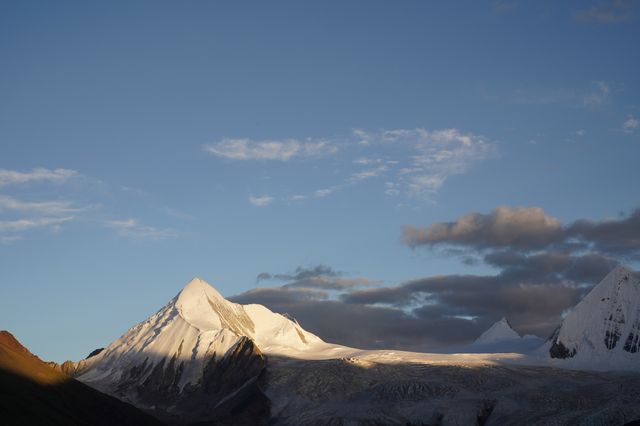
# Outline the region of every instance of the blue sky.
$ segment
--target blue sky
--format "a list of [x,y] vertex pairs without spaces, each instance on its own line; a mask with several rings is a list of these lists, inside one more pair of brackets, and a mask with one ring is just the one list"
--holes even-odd
[[[403,238],[403,226],[426,227],[475,213],[488,214],[500,206],[537,208],[566,226],[580,219],[595,221],[620,220],[639,206],[640,159],[640,11],[637,2],[368,2],[106,2],[4,2],[0,3],[0,326],[14,332],[32,351],[49,360],[77,359],[110,341],[166,303],[192,276],[201,276],[229,297],[268,283],[255,281],[259,273],[295,275],[295,269],[326,265],[346,279],[365,277],[375,286],[392,287],[414,279],[436,275],[497,273],[495,263],[466,261],[451,251],[409,246]],[[628,256],[609,253],[609,258],[634,263]]]

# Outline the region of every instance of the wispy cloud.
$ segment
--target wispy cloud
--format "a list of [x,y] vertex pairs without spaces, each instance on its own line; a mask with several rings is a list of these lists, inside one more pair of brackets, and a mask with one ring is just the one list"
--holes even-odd
[[36,212],[48,215],[56,215],[72,213],[80,211],[84,209],[79,207],[74,207],[72,203],[68,201],[48,201],[32,202],[22,201],[12,197],[3,195],[0,195],[0,213],[4,210],[10,210],[28,212]]
[[0,232],[8,231],[9,232],[16,232],[28,230],[34,228],[51,227],[56,226],[74,219],[73,215],[65,217],[47,217],[31,219],[21,219],[0,221]]
[[640,125],[640,120],[632,116],[629,116],[624,122],[622,125],[622,130],[627,133],[632,133],[636,131]]
[[589,87],[579,88],[518,88],[506,95],[494,94],[489,96],[494,99],[505,99],[507,102],[519,105],[525,105],[540,106],[558,104],[562,104],[576,107],[587,108],[600,108],[607,105],[611,102],[615,87],[611,83],[604,81],[595,81],[590,83]]
[[595,23],[612,24],[616,23],[627,22],[633,19],[635,11],[638,5],[638,2],[633,0],[610,0],[608,1],[603,1],[596,5],[588,9],[579,11],[573,16],[577,21],[585,23]]
[[263,207],[267,206],[273,202],[274,201],[274,197],[268,196],[249,196],[248,201],[253,205],[259,207]]
[[349,179],[352,182],[360,182],[369,179],[377,177],[381,175],[389,169],[386,165],[382,165],[377,167],[356,172],[352,173]]
[[0,244],[5,244],[7,245],[20,240],[22,239],[22,236],[16,235],[0,235]]
[[[295,139],[279,141],[254,141],[247,139],[227,139],[215,144],[205,146],[205,151],[220,157],[237,160],[275,160],[285,162],[297,157],[304,158],[314,157],[319,161],[327,154],[335,154],[340,146],[341,157],[332,164],[347,165],[346,171],[342,166],[332,168],[331,180],[342,174],[337,182],[292,195],[281,196],[283,200],[290,202],[301,202],[305,200],[323,198],[384,176],[380,183],[382,193],[389,195],[404,195],[410,197],[431,196],[439,191],[450,176],[465,173],[471,165],[489,157],[496,151],[495,144],[484,137],[454,128],[430,130],[422,128],[386,129],[370,131],[363,129],[354,129],[349,136],[331,137],[319,141],[308,138],[305,143]],[[278,197],[270,196],[249,196],[250,204],[261,207],[271,204]]]
[[582,98],[582,102],[583,106],[594,108],[595,107],[599,107],[606,104],[610,101],[611,91],[610,85],[602,81],[598,81],[593,83],[594,87],[593,90],[586,94]]
[[108,221],[104,224],[109,228],[116,230],[119,235],[126,237],[137,239],[141,239],[160,240],[177,237],[178,233],[174,230],[169,228],[158,228],[141,224],[137,219],[131,218],[127,218],[129,219]]
[[353,172],[347,181],[348,185],[384,175],[390,175],[384,185],[384,192],[388,195],[398,195],[402,193],[411,196],[419,196],[436,193],[451,175],[464,173],[473,163],[486,159],[495,152],[495,146],[487,138],[453,128],[435,130],[431,131],[423,128],[396,129],[367,132],[361,129],[357,131],[356,139],[367,139],[369,150],[383,150],[390,147],[399,148],[404,155],[400,154],[399,160],[383,160],[381,156],[357,158],[354,163],[362,166],[380,164],[376,167]]
[[323,198],[328,196],[335,192],[335,189],[331,188],[324,188],[326,189],[321,189],[317,190],[314,192],[314,196],[319,198]]
[[[24,201],[11,196],[0,194],[0,214],[5,217],[0,217],[0,242],[3,244],[9,244],[23,239],[23,234],[36,229],[44,229],[56,232],[60,230],[63,223],[71,222],[77,219],[77,214],[87,209],[89,207],[78,207],[69,201]],[[20,178],[11,180],[13,182],[24,182],[29,181],[20,173]],[[5,177],[11,175],[5,173]]]
[[[113,186],[99,179],[84,175],[77,171],[63,168],[39,168],[26,171],[0,169],[0,186],[13,194],[0,194],[0,243],[7,244],[26,239],[28,233],[45,230],[55,232],[60,231],[63,225],[71,222],[110,228],[121,235],[141,239],[159,240],[179,236],[178,232],[169,228],[158,228],[144,225],[136,219],[113,220],[117,217],[123,215],[116,212],[121,209],[119,198],[128,194],[136,195],[134,203],[142,203],[144,207],[149,207],[150,197],[145,191],[122,185]],[[162,211],[168,216],[184,219],[190,217],[184,213],[162,206],[155,206],[154,211]],[[52,198],[57,195],[56,199],[43,199],[43,189]],[[127,209],[132,205],[131,197],[126,196]],[[101,200],[112,213],[106,213]],[[74,184],[70,185],[72,178]]]
[[255,141],[250,139],[223,139],[222,141],[204,146],[204,151],[216,156],[234,160],[263,160],[286,161],[299,157],[315,157],[329,155],[336,153],[338,149],[337,145],[330,141],[309,139],[302,141],[296,139],[274,140]]
[[80,174],[78,172],[73,170],[60,168],[56,169],[37,168],[30,171],[24,172],[14,170],[0,169],[0,186],[33,182],[63,182]]
[[[367,133],[367,139],[373,147],[398,146],[404,147],[408,154],[403,161],[391,160],[375,168],[363,170],[352,174],[350,181],[356,182],[379,176],[388,172],[392,166],[398,166],[395,171],[395,180],[388,180],[385,184],[385,194],[390,195],[398,195],[403,192],[411,196],[418,196],[436,193],[451,175],[464,173],[472,163],[485,159],[495,152],[495,146],[484,137],[464,132],[454,128],[436,130],[432,131],[423,128],[401,129],[385,130]],[[358,159],[354,163],[365,165],[382,162],[380,160]]]

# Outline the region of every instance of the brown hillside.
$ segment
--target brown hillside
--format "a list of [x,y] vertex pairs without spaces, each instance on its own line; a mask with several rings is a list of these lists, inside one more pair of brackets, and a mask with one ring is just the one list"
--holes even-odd
[[0,424],[9,426],[18,425],[161,425],[156,419],[128,404],[91,388],[54,369],[32,354],[8,331],[0,331]]

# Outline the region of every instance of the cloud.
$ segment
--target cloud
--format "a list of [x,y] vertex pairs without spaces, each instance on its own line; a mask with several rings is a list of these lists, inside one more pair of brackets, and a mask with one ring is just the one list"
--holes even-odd
[[495,317],[500,311],[509,317],[523,331],[543,335],[559,322],[563,312],[572,306],[594,285],[622,260],[640,261],[640,208],[617,218],[597,221],[585,219],[563,224],[537,207],[515,208],[502,206],[487,214],[473,213],[465,215],[452,222],[437,223],[419,228],[408,226],[403,229],[404,242],[411,247],[445,247],[444,251],[466,259],[480,260],[486,265],[499,270],[494,276],[458,275],[425,278],[411,281],[392,287],[359,290],[343,295],[343,302],[371,305],[386,304],[397,306],[411,306],[435,304],[446,307],[453,313],[482,318]]
[[610,24],[631,21],[634,17],[635,9],[638,3],[633,0],[611,0],[607,1],[603,1],[596,5],[588,9],[579,11],[573,16],[578,22],[589,23],[597,23]]
[[326,292],[308,289],[278,287],[265,289],[254,289],[230,298],[235,303],[258,303],[266,306],[276,312],[286,313],[293,317],[307,330],[319,335],[326,341],[364,348],[394,348],[412,350],[429,350],[449,344],[457,344],[467,341],[469,337],[478,335],[489,325],[480,321],[467,321],[434,313],[430,316],[428,311],[421,315],[389,307],[348,304],[338,300],[330,300]]
[[640,260],[640,208],[616,218],[598,221],[583,219],[564,224],[537,207],[506,207],[502,206],[486,214],[470,213],[450,222],[436,223],[423,228],[405,228],[405,242],[414,247],[445,247],[444,253],[468,259],[497,272],[490,274],[458,274],[427,276],[390,285],[365,278],[350,278],[326,265],[296,268],[293,272],[276,274],[262,272],[256,277],[257,284],[269,283],[277,287],[254,289],[232,298],[240,303],[262,303],[274,311],[292,314],[303,327],[332,342],[367,348],[390,348],[414,350],[435,350],[471,342],[494,322],[506,315],[518,332],[546,337],[557,327],[565,313],[623,259]]
[[410,195],[420,195],[434,193],[440,189],[448,177],[466,172],[470,165],[491,156],[495,151],[495,146],[485,138],[471,133],[466,133],[454,128],[429,131],[422,128],[414,129],[399,129],[380,132],[379,139],[389,143],[402,143],[410,145],[413,149],[413,153],[410,157],[409,162],[410,167],[404,167],[399,170],[398,175],[399,182],[405,185]]
[[323,198],[328,196],[335,192],[335,189],[329,188],[324,188],[326,189],[321,189],[317,190],[314,192],[314,196],[318,198]]
[[59,183],[80,175],[79,173],[73,170],[60,168],[56,169],[37,168],[27,172],[14,171],[14,170],[0,169],[0,186],[33,182],[52,182]]
[[[521,332],[536,334],[546,337],[560,322],[563,312],[577,303],[593,284],[601,280],[617,262],[603,257],[583,256],[574,256],[561,253],[549,253],[537,256],[525,257],[512,253],[504,253],[501,259],[494,258],[485,260],[502,269],[498,275],[447,275],[422,278],[405,282],[396,286],[358,290],[342,295],[342,301],[348,304],[393,306],[399,308],[418,310],[438,308],[443,316],[451,316],[480,319],[483,323],[490,323],[506,315]],[[469,341],[475,337],[468,335]]]
[[35,228],[52,227],[67,222],[71,221],[75,218],[72,216],[65,217],[47,217],[31,219],[4,220],[0,222],[0,232],[16,232],[28,230]]
[[10,236],[4,235],[0,235],[0,244],[4,244],[7,245],[20,240],[22,239],[22,236],[16,235],[8,235]]
[[[506,315],[519,332],[536,334],[545,338],[560,323],[563,313],[578,302],[593,284],[601,280],[616,263],[613,259],[597,255],[574,255],[558,252],[546,253],[530,257],[506,251],[499,254],[488,254],[485,262],[501,270],[497,275],[445,275],[420,278],[389,286],[367,279],[360,280],[378,285],[343,285],[338,282],[342,274],[323,264],[309,268],[298,267],[293,273],[282,274],[260,273],[256,281],[281,281],[282,286],[254,289],[230,298],[237,303],[260,303],[277,312],[290,314],[296,318],[303,327],[331,342],[366,348],[391,348],[413,350],[436,350],[455,345],[470,343],[493,323]],[[337,299],[330,295],[335,291],[339,291]],[[333,280],[339,285],[326,285]]]
[[256,282],[265,281],[277,281],[284,282],[282,288],[300,288],[330,290],[345,290],[359,287],[377,285],[381,282],[367,279],[368,278],[346,278],[340,273],[325,265],[318,265],[313,267],[297,267],[293,273],[288,273],[272,274],[265,272],[260,273],[257,277]]
[[608,84],[602,81],[594,82],[594,87],[593,91],[583,96],[582,101],[583,106],[590,107],[594,108],[599,107],[609,102],[611,93],[611,90]]
[[[46,229],[50,231],[59,231],[62,224],[76,219],[76,214],[86,209],[86,207],[78,207],[69,201],[26,201],[7,195],[0,194],[0,214],[5,217],[0,217],[0,244],[10,244],[24,238],[21,234],[36,229]],[[55,169],[37,168],[26,172],[4,169],[0,169],[0,186],[6,186],[33,183],[62,183],[74,177],[81,176],[77,171],[59,168]]]
[[403,237],[406,244],[414,248],[422,245],[433,246],[440,244],[446,244],[464,246],[474,248],[487,248],[510,247],[527,250],[544,247],[561,239],[563,232],[560,222],[556,219],[546,215],[542,209],[533,207],[529,208],[513,208],[502,206],[497,208],[488,214],[473,213],[460,217],[455,222],[436,223],[425,228],[421,227],[405,226],[403,230]]
[[506,14],[514,11],[517,7],[517,3],[514,1],[495,0],[491,3],[493,12],[497,14]]
[[248,201],[253,205],[259,207],[263,207],[267,206],[273,202],[274,201],[274,197],[268,196],[249,196]]
[[380,164],[384,162],[384,160],[380,158],[373,158],[361,157],[352,161],[354,164],[365,165]]
[[[0,186],[17,185],[8,189],[20,195],[0,194],[0,243],[9,244],[25,238],[27,233],[38,229],[56,232],[62,229],[63,224],[72,222],[92,226],[106,227],[116,230],[119,234],[135,238],[142,238],[159,240],[179,236],[175,230],[168,228],[157,228],[143,225],[135,219],[111,220],[105,215],[103,201],[111,211],[116,211],[126,203],[127,210],[134,206],[148,209],[151,197],[145,191],[122,185],[113,186],[101,180],[80,173],[74,170],[60,168],[56,169],[39,168],[29,171],[21,171],[0,169]],[[189,218],[189,216],[168,207],[155,205],[154,211],[161,211],[171,217]],[[31,183],[48,184],[44,187],[37,185],[25,185]],[[41,199],[44,190],[50,199]],[[137,195],[132,200],[131,194]]]
[[[267,306],[273,306],[277,304],[281,306],[289,306],[311,300],[323,300],[328,299],[328,292],[305,288],[296,288],[298,289],[289,288],[285,289],[281,288],[253,288],[244,293],[230,298],[234,303],[249,304],[255,303]],[[286,310],[278,309],[277,312],[286,313]]]
[[[239,161],[264,160],[285,162],[300,158],[314,158],[319,160],[341,151],[349,168],[345,170],[334,166],[344,163],[335,159],[331,168],[331,180],[338,174],[343,174],[339,180],[310,192],[283,196],[284,199],[301,202],[306,199],[323,198],[381,176],[386,176],[382,193],[412,197],[432,196],[440,190],[450,176],[465,173],[474,164],[490,157],[496,153],[496,145],[484,137],[454,128],[430,130],[418,127],[405,129],[386,129],[371,131],[360,129],[353,130],[350,135],[323,139],[308,138],[304,140],[294,139],[276,140],[228,139],[204,146],[205,151],[218,157]],[[386,182],[391,182],[395,187],[390,190]]]
[[425,227],[404,226],[403,231],[403,241],[412,248],[423,246],[455,246],[475,250],[507,249],[525,252],[540,250],[561,249],[574,251],[587,250],[610,254],[623,258],[640,258],[640,208],[632,211],[627,215],[619,218],[599,221],[583,219],[564,225],[558,220],[546,214],[540,207],[524,207],[514,208],[502,206],[487,214],[473,213],[465,215],[452,222],[435,223]]
[[204,151],[216,156],[234,160],[259,160],[288,161],[294,158],[317,157],[334,154],[338,151],[336,144],[325,140],[312,140],[300,141],[296,139],[274,140],[254,141],[250,139],[223,139],[222,141],[204,146]]
[[616,219],[611,219],[599,221],[595,221],[586,219],[577,220],[565,228],[565,232],[566,238],[576,240],[590,250],[612,254],[624,258],[640,259],[640,207],[627,215]]
[[0,213],[4,210],[12,210],[19,211],[36,212],[48,215],[56,215],[77,212],[83,210],[82,208],[74,207],[72,203],[68,201],[52,201],[30,202],[21,201],[10,196],[0,195]]
[[[612,98],[613,90],[610,83],[603,81],[593,81],[588,88],[575,89],[563,88],[518,88],[504,96],[509,103],[513,103],[519,105],[543,106],[547,105],[560,104],[577,107],[593,109],[598,109],[610,103]],[[504,97],[500,95],[495,95],[499,98]]]
[[352,174],[349,179],[352,182],[359,182],[380,176],[388,170],[388,167],[385,165],[383,165],[378,167],[360,171]]
[[106,221],[105,226],[107,227],[116,230],[119,235],[126,237],[137,239],[164,240],[162,239],[174,238],[178,236],[178,234],[175,230],[167,228],[154,228],[156,227],[142,225],[137,219],[129,218],[130,219]]
[[632,116],[629,116],[624,122],[622,125],[622,130],[627,133],[632,133],[636,131],[640,125],[640,120]]

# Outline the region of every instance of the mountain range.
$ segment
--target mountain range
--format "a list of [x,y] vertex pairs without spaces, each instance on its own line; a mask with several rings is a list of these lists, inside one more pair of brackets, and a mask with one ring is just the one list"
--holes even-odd
[[115,412],[145,416],[132,405],[167,424],[273,424],[294,425],[317,424],[553,424],[623,424],[640,418],[638,331],[640,319],[640,280],[630,271],[619,266],[609,274],[567,314],[558,329],[547,342],[534,336],[520,336],[504,317],[474,341],[468,353],[432,354],[385,350],[364,350],[328,343],[303,328],[293,318],[273,312],[263,306],[233,304],[203,280],[194,277],[164,308],[125,332],[119,339],[83,360],[50,366],[31,355],[27,358],[60,382],[86,387],[109,403],[121,404]]

